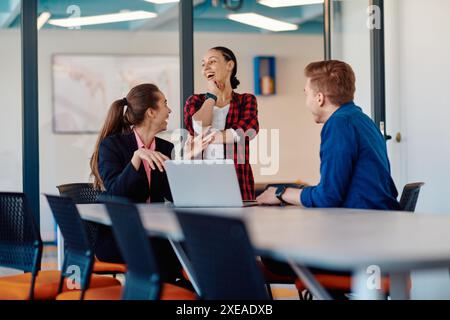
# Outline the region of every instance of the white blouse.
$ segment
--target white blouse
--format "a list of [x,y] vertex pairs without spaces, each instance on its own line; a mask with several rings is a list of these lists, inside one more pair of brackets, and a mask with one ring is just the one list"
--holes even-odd
[[[223,131],[225,128],[227,116],[229,111],[230,106],[229,104],[221,108],[216,106],[213,107],[213,115],[211,127],[211,131]],[[213,160],[218,159],[224,159],[224,144],[210,144],[205,150],[203,155],[203,159],[209,159]],[[202,133],[202,127],[199,122],[198,122],[193,119],[192,118],[194,131],[197,135]],[[237,137],[237,133],[233,132],[235,139],[235,141]]]

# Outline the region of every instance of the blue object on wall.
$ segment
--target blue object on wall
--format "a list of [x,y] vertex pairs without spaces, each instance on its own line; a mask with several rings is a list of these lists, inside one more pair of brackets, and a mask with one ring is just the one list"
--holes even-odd
[[256,95],[260,95],[265,96],[272,95],[276,94],[276,61],[274,56],[256,56],[254,59],[254,91]]

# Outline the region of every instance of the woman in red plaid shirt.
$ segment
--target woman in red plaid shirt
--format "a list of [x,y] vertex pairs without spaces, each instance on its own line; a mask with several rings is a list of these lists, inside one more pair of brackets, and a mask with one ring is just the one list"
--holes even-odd
[[236,77],[237,69],[237,63],[235,55],[230,49],[223,47],[214,47],[207,52],[202,61],[202,72],[207,82],[207,90],[205,94],[197,94],[190,96],[186,102],[184,110],[184,124],[192,136],[203,134],[211,131],[215,132],[213,141],[203,152],[203,159],[234,159],[238,179],[243,200],[255,200],[253,173],[249,161],[249,141],[257,135],[259,128],[256,97],[248,93],[241,94],[234,92],[240,82]]

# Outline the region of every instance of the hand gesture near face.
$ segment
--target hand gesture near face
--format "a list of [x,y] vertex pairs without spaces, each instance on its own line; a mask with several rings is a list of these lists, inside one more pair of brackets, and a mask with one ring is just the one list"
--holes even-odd
[[202,154],[202,153],[207,147],[210,144],[214,141],[215,132],[209,132],[210,127],[206,127],[202,134],[194,137],[190,135],[188,135],[186,142],[184,146],[184,159],[192,159],[197,157]]
[[220,96],[223,89],[224,88],[220,89],[221,85],[214,80],[208,80],[207,85],[207,92],[211,93],[218,97]]

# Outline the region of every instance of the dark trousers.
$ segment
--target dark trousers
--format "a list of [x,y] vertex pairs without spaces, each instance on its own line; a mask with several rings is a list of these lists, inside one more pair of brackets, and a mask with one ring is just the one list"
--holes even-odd
[[[175,283],[176,278],[182,278],[182,267],[171,245],[167,239],[156,237],[150,237],[149,240],[153,249],[163,281],[166,282]],[[110,227],[106,226],[99,226],[97,233],[97,238],[95,242],[95,252],[96,256],[100,261],[114,263],[125,263],[115,240],[114,236]]]

